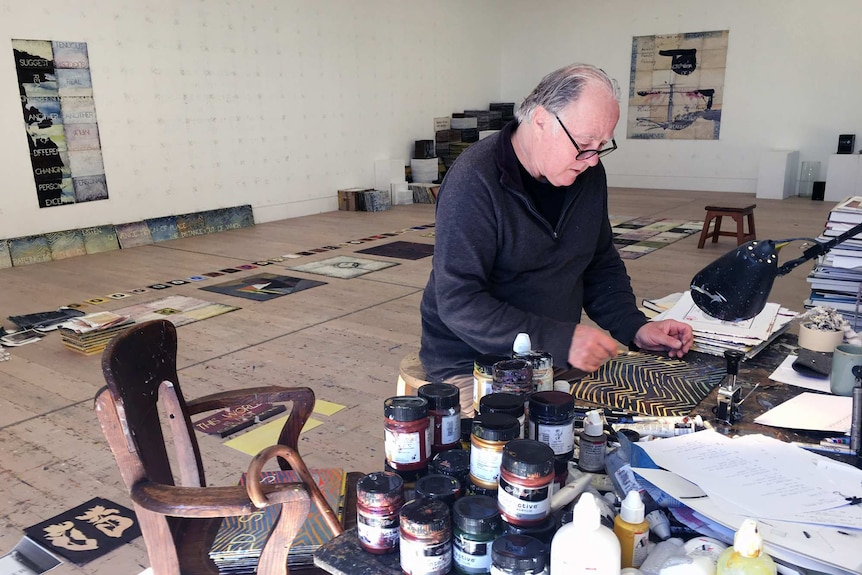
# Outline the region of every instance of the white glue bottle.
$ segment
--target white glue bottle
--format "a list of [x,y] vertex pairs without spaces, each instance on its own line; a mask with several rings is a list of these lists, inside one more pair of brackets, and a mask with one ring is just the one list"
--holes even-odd
[[584,492],[580,497],[574,508],[572,522],[563,525],[554,535],[551,546],[551,573],[567,575],[585,575],[595,573],[603,575],[620,575],[621,570],[619,541],[612,531],[601,524],[599,509],[592,493]]
[[716,575],[776,575],[777,568],[771,557],[763,552],[763,540],[758,531],[756,520],[751,519],[745,519],[734,537],[734,543],[732,547],[728,547],[718,558]]
[[644,517],[644,505],[638,492],[633,490],[628,492],[621,505],[620,513],[614,519],[614,532],[620,542],[621,548],[621,561],[622,567],[640,567],[643,563],[647,556],[649,540],[649,524]]

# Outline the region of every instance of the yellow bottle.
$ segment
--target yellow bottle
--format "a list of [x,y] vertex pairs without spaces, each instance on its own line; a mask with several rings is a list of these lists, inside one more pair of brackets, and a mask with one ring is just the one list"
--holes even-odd
[[649,524],[644,517],[644,505],[638,491],[629,491],[621,506],[620,514],[614,518],[614,532],[620,542],[621,550],[621,564],[622,568],[640,567],[647,557],[649,538]]
[[777,575],[777,567],[770,556],[763,552],[763,539],[759,534],[756,521],[752,519],[745,519],[734,537],[734,545],[726,549],[718,558],[716,575]]

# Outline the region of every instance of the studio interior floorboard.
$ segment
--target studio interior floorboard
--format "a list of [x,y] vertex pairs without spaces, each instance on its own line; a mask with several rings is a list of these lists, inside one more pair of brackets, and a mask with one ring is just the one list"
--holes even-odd
[[[112,310],[177,294],[238,306],[242,309],[179,327],[179,375],[188,398],[225,389],[271,384],[311,386],[319,399],[346,406],[336,413],[311,416],[322,423],[302,435],[300,449],[311,467],[335,466],[366,472],[383,469],[382,401],[394,394],[400,358],[418,348],[420,335],[419,302],[431,266],[431,257],[414,260],[357,254],[361,257],[399,264],[348,280],[291,270],[289,266],[340,256],[393,241],[433,243],[432,229],[416,230],[256,268],[85,307],[84,311]],[[129,506],[120,477],[93,413],[93,396],[103,384],[99,356],[86,357],[64,349],[56,332],[35,344],[9,349],[11,360],[0,363],[0,498],[4,502],[0,527],[0,554],[9,551],[23,535],[23,529],[99,495]],[[434,222],[434,205],[409,205],[378,213],[337,211],[254,226],[250,228],[45,263],[0,270],[0,311],[6,329],[14,328],[5,316],[52,310],[59,306],[299,252]],[[707,203],[754,200],[759,239],[818,236],[833,204],[806,199],[760,200],[751,195],[652,190],[613,189],[608,210],[615,215],[703,220]],[[697,250],[697,233],[626,264],[639,299],[686,290],[694,272],[736,245],[731,237]],[[197,289],[264,272],[327,283],[264,302]],[[227,446],[217,437],[199,434],[210,485],[234,484],[251,457]],[[82,567],[66,563],[54,573],[137,574],[149,565],[142,539],[137,540]],[[800,311],[808,292],[805,276],[812,266],[806,264],[777,281],[770,300]],[[782,262],[802,254],[799,242],[782,251]]]

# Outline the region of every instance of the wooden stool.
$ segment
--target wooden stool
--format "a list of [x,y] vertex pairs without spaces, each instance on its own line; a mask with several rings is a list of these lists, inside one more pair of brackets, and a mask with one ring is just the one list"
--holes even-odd
[[425,379],[427,376],[416,352],[411,352],[402,359],[399,366],[399,375],[396,386],[396,395],[416,395],[419,388],[429,382]]
[[[712,237],[712,243],[716,243],[719,236],[737,237],[737,246],[756,239],[755,225],[753,212],[757,204],[752,204],[742,207],[729,207],[709,205],[705,207],[707,214],[703,226],[698,245],[698,250],[703,248],[707,237]],[[724,216],[730,217],[736,221],[737,227],[736,231],[721,231],[721,223]],[[744,220],[747,216],[748,226],[748,232],[744,233]],[[715,220],[713,231],[710,232],[710,223]]]

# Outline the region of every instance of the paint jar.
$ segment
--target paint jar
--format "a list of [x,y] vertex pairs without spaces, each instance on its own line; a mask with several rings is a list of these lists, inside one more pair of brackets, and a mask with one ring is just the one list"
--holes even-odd
[[442,501],[450,508],[462,494],[462,486],[458,480],[450,476],[439,474],[429,474],[417,480],[415,484],[415,498],[418,499],[422,498]]
[[488,489],[497,489],[503,450],[506,443],[520,436],[520,425],[518,420],[511,416],[503,414],[487,414],[474,419],[471,441],[470,464],[470,481],[478,486]]
[[454,478],[458,480],[464,492],[468,484],[468,478],[470,467],[470,459],[469,452],[458,449],[441,452],[435,455],[429,464],[429,473],[446,475]]
[[540,523],[547,518],[550,512],[550,489],[555,476],[554,469],[554,452],[548,445],[529,439],[515,439],[506,444],[502,454],[498,494],[498,504],[501,514],[508,523],[519,525],[531,525]]
[[544,543],[534,538],[522,535],[503,535],[495,540],[492,546],[492,565],[490,571],[491,575],[548,575],[548,552]]
[[497,496],[497,484],[495,484],[493,488],[484,487],[475,483],[468,477],[467,495],[482,496],[487,496],[493,498],[496,502]]
[[374,554],[384,554],[394,552],[399,542],[399,511],[404,504],[403,481],[397,474],[389,472],[376,472],[363,476],[357,483],[357,535],[360,545],[364,550]]
[[546,544],[548,552],[550,552],[550,548],[554,535],[557,530],[557,523],[551,514],[546,519],[539,523],[532,525],[514,525],[504,520],[503,529],[504,534],[523,535],[532,537],[541,541]]
[[427,467],[431,449],[431,436],[429,427],[428,404],[424,398],[415,396],[396,396],[385,399],[384,408],[385,454],[386,464],[396,471],[418,471]]
[[405,493],[413,490],[415,482],[421,477],[427,474],[427,467],[415,470],[409,471],[396,469],[385,462],[384,467],[385,471],[397,474],[403,480]]
[[531,364],[525,360],[521,359],[510,359],[494,363],[494,372],[492,386],[492,393],[511,393],[521,397],[525,403],[530,394],[534,391],[532,368]]
[[603,424],[600,413],[596,410],[588,411],[583,423],[583,430],[579,436],[579,454],[578,465],[581,470],[589,472],[603,472],[605,468],[605,458],[607,443],[607,434],[605,434]]
[[460,423],[461,427],[461,438],[460,436],[461,449],[468,453],[469,453],[470,449],[470,440],[472,431],[473,417],[469,418],[462,418]]
[[441,500],[417,499],[404,504],[400,513],[400,565],[403,573],[407,575],[444,575],[450,572],[452,561],[452,537],[449,508]]
[[525,360],[529,362],[532,368],[532,378],[534,390],[539,391],[550,391],[554,390],[553,367],[553,359],[551,354],[543,351],[532,350],[525,353],[517,353],[514,358]]
[[455,385],[443,383],[428,383],[419,388],[418,396],[424,398],[428,404],[428,413],[432,439],[431,445],[432,453],[437,453],[458,447],[460,439],[460,389]]
[[492,393],[483,397],[480,401],[479,414],[483,415],[489,413],[501,413],[512,416],[517,418],[522,430],[519,434],[519,437],[524,437],[525,422],[525,405],[522,397],[509,393]]
[[575,441],[574,424],[575,417],[574,398],[568,393],[556,391],[542,391],[531,395],[529,402],[529,418],[527,438],[546,444],[553,450],[555,457],[555,475],[559,480],[564,482],[568,472],[568,461],[573,458]]
[[494,363],[511,359],[505,355],[495,354],[484,354],[475,358],[474,363],[473,382],[474,380],[473,399],[473,409],[478,414],[481,398],[492,392],[493,374]]
[[471,575],[488,574],[492,561],[491,549],[493,541],[502,534],[502,521],[495,499],[487,496],[466,496],[456,501],[452,509],[453,535],[453,565],[456,573]]

